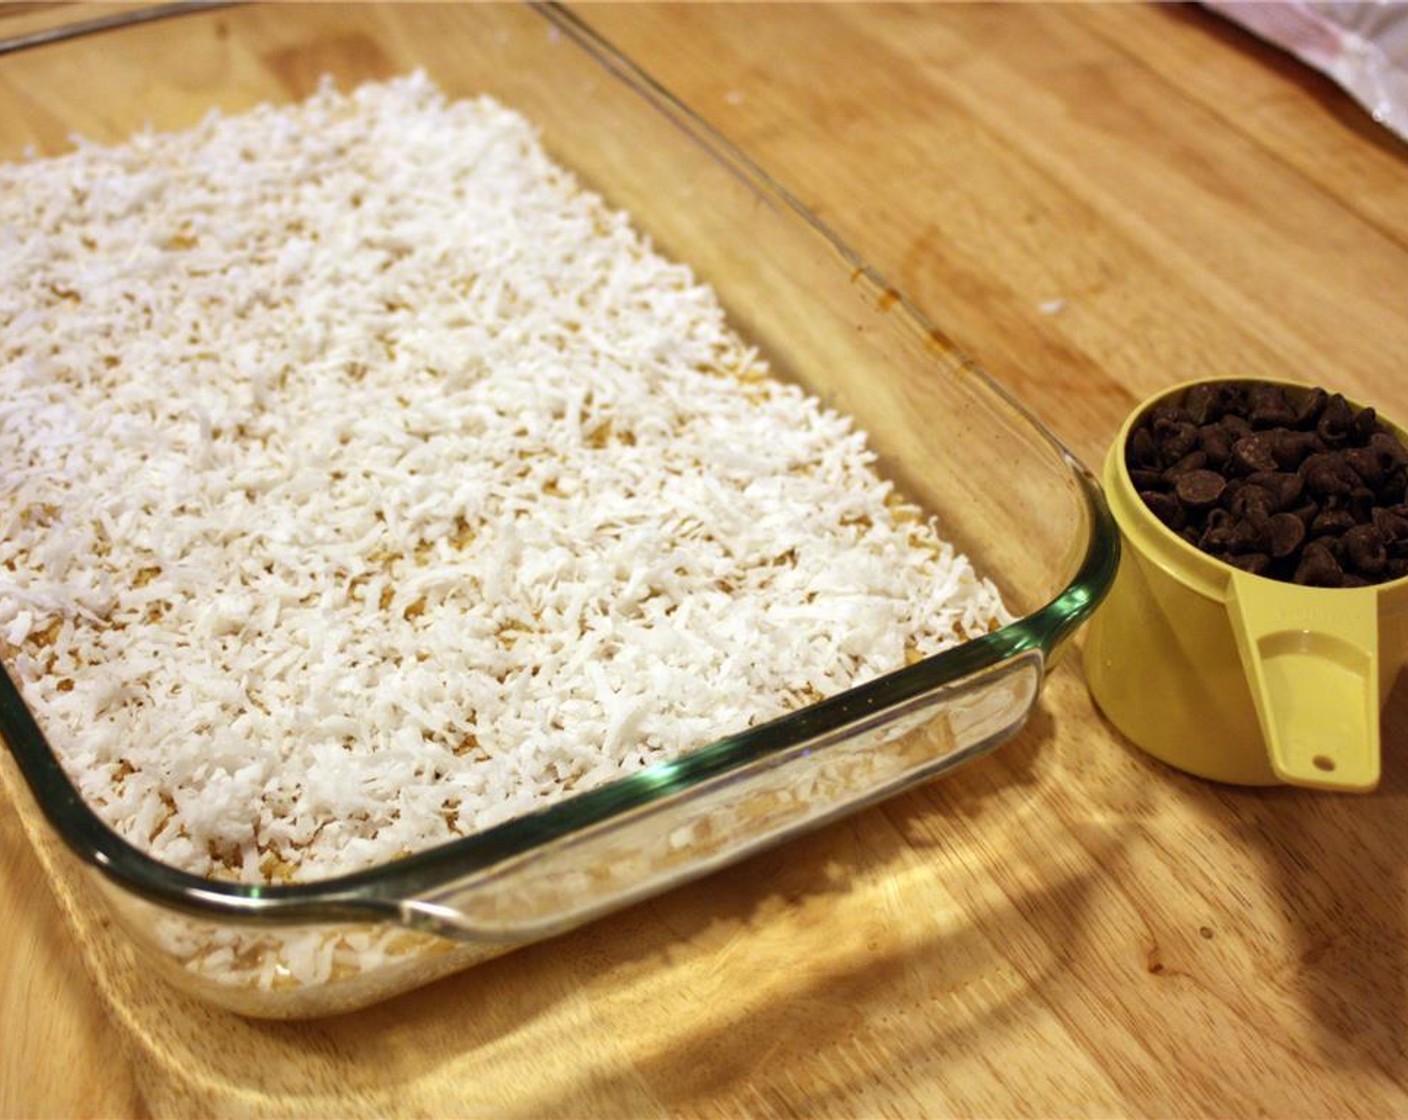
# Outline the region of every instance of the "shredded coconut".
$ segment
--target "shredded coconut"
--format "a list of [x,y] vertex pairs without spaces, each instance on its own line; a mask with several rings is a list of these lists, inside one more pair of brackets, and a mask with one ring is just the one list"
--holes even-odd
[[1008,618],[994,589],[879,477],[862,432],[797,388],[770,378],[765,361],[730,330],[715,295],[547,157],[528,121],[489,98],[449,102],[421,75],[230,118],[0,168],[0,634],[7,662],[81,794],[126,838],[172,866],[242,881],[309,880],[362,868],[491,826],[811,702],[988,631]]

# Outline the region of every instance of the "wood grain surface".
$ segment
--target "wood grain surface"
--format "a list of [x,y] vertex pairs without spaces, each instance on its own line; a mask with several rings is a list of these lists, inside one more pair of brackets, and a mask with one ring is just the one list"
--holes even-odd
[[[506,1116],[1376,1116],[1408,1114],[1408,689],[1401,681],[1385,713],[1383,787],[1365,797],[1213,787],[1138,755],[1095,714],[1073,657],[1052,677],[1036,719],[993,758],[695,885],[359,1014],[311,1024],[257,1024],[202,1010],[153,982],[95,920],[76,927],[63,913],[12,812],[0,817],[0,1116],[456,1114]],[[1408,150],[1324,79],[1199,8],[1131,6],[873,6],[587,6],[583,15],[788,186],[1093,464],[1134,401],[1174,381],[1205,374],[1286,375],[1322,381],[1408,417]],[[76,73],[50,85],[17,87],[0,60],[0,139],[103,128],[103,110]],[[249,67],[252,88],[291,82],[242,10],[190,19],[189,95],[197,103],[205,65]],[[368,74],[400,68],[395,12],[379,13],[382,36],[326,45],[365,53]]]

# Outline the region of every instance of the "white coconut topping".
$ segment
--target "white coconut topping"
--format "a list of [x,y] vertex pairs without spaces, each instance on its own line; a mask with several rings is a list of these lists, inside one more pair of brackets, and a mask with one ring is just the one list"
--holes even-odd
[[0,167],[0,633],[8,664],[83,796],[127,838],[173,866],[248,881],[318,878],[370,865],[493,825],[815,700],[987,631],[1007,618],[993,588],[893,496],[852,423],[768,375],[764,362],[730,331],[714,295],[548,159],[524,118],[488,99],[448,103],[422,75],[226,119],[214,115],[193,130]]

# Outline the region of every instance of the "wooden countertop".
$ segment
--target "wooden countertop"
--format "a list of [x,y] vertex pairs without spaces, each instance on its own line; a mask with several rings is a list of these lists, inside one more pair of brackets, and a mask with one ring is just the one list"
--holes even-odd
[[[339,1079],[368,1108],[531,1116],[1020,1115],[1380,1115],[1408,1113],[1408,689],[1402,681],[1387,706],[1383,787],[1365,798],[1220,788],[1182,776],[1134,752],[1093,712],[1074,657],[1053,676],[1034,724],[995,757],[708,880],[345,1021],[269,1027],[208,1018],[211,1049],[257,1036],[264,1052],[318,1064],[306,1090],[253,1068],[242,1085],[170,1085],[128,1025],[113,1021],[11,813],[0,817],[0,1116],[41,1116],[266,1111],[277,1083],[283,1110],[318,1116],[352,1107],[324,1083]],[[1408,149],[1324,79],[1199,8],[1127,6],[647,6],[584,8],[584,16],[778,177],[1093,464],[1134,401],[1176,380],[1208,374],[1292,375],[1338,386],[1403,417],[1408,328]],[[21,6],[0,13],[0,35],[82,11]],[[35,110],[63,116],[76,91],[26,90]]]

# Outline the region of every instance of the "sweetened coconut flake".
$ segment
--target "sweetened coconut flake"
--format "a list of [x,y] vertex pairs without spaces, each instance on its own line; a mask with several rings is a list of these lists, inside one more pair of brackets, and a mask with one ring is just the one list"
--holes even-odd
[[488,98],[449,103],[420,75],[228,119],[213,116],[194,129],[0,168],[0,638],[24,693],[83,795],[131,842],[194,873],[253,881],[318,878],[362,868],[487,827],[839,691],[986,631],[1007,618],[994,590],[925,523],[897,503],[854,424],[767,375],[764,361],[729,330],[716,296],[546,158],[528,121]]

